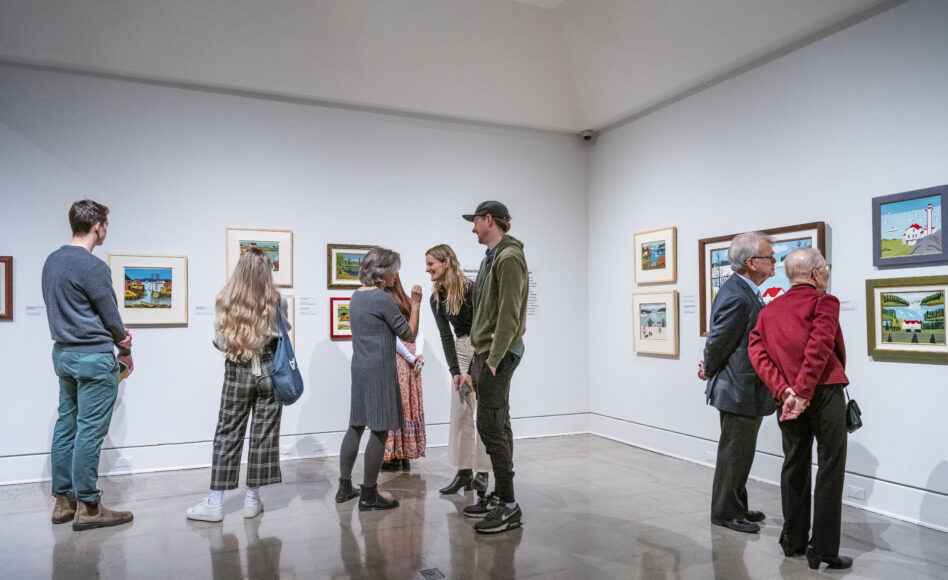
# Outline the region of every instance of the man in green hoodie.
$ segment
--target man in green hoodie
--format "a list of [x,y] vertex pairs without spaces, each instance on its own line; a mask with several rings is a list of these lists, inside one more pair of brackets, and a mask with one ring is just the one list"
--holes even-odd
[[523,337],[526,327],[526,311],[528,292],[528,270],[522,243],[508,234],[511,218],[505,205],[496,201],[485,201],[473,212],[462,217],[474,224],[472,231],[487,250],[472,290],[474,313],[471,334],[471,343],[475,351],[471,364],[471,372],[478,401],[477,427],[491,461],[495,479],[495,491],[463,510],[467,517],[484,518],[475,525],[475,530],[484,533],[500,532],[521,526],[522,513],[514,495],[513,440],[509,411],[509,394],[511,379],[524,353]]

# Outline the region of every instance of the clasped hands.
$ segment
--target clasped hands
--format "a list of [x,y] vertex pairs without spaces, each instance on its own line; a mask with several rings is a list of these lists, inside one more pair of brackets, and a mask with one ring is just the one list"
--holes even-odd
[[810,403],[810,400],[797,395],[792,388],[787,388],[782,395],[783,400],[782,413],[778,421],[784,421],[796,419],[806,410]]

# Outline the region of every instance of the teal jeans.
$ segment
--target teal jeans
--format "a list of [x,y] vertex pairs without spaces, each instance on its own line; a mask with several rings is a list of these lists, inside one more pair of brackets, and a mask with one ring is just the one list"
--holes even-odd
[[53,433],[51,451],[52,492],[92,503],[97,502],[101,492],[96,488],[101,447],[108,431],[118,390],[119,366],[113,353],[89,353],[55,349],[52,353],[53,366],[60,383],[58,418]]

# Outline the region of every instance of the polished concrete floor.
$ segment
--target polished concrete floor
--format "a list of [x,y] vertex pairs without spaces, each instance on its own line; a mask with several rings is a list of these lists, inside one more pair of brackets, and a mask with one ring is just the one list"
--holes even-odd
[[471,492],[443,498],[437,492],[454,474],[444,463],[445,448],[433,449],[407,473],[383,474],[379,487],[400,499],[401,507],[387,512],[358,512],[355,500],[338,506],[334,501],[339,462],[335,457],[283,463],[284,483],[262,489],[266,512],[251,521],[242,518],[242,491],[226,494],[224,524],[187,521],[183,511],[205,495],[210,473],[207,469],[103,478],[104,504],[134,511],[135,521],[125,526],[80,532],[48,522],[53,502],[48,483],[0,487],[0,578],[130,578],[223,579],[246,578],[393,578],[397,579],[530,578],[554,579],[615,578],[803,578],[821,576],[889,579],[948,578],[948,535],[844,506],[841,553],[856,557],[853,570],[810,572],[803,557],[785,559],[776,542],[782,522],[778,487],[751,482],[749,489],[751,503],[769,515],[760,534],[742,534],[709,524],[710,469],[590,435],[517,441],[515,455],[518,497],[524,511],[524,527],[497,535],[477,535],[460,510],[474,498]]

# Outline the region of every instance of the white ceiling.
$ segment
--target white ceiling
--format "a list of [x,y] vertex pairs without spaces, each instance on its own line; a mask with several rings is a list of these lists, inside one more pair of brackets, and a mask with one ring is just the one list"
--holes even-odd
[[0,3],[0,62],[47,67],[340,106],[366,108],[561,131],[603,128],[665,104],[907,0],[403,0],[282,0],[275,2],[248,0],[5,0]]

